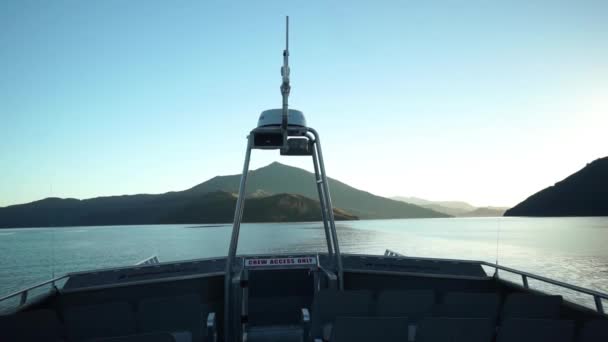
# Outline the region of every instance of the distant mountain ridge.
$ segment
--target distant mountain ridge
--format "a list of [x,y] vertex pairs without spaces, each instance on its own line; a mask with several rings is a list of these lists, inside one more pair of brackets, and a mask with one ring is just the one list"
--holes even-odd
[[393,199],[417,205],[452,216],[459,217],[491,217],[502,216],[507,209],[502,207],[476,207],[468,203],[461,201],[433,201],[415,197],[410,197],[396,196],[391,198]]
[[[343,209],[363,219],[404,218],[415,218],[448,217],[448,215],[415,205],[404,203],[369,193],[352,187],[335,179],[328,178],[332,201],[335,207]],[[298,194],[310,198],[318,198],[317,187],[316,189],[314,174],[302,169],[275,162],[263,167],[249,172],[246,191],[247,195],[251,195],[261,191],[270,194],[283,193]],[[237,193],[241,175],[217,176],[185,191],[189,192],[209,192],[218,190]]]
[[[250,197],[246,199],[243,215],[243,222],[298,222],[321,221],[321,211],[319,202],[303,196],[291,194],[277,194],[263,197]],[[199,198],[163,217],[158,223],[222,223],[233,222],[234,212],[238,195],[221,191],[202,194]],[[358,218],[340,209],[334,209],[334,216],[336,220],[357,220]]]
[[[64,226],[155,224],[206,223],[227,223],[233,221],[237,198],[233,193],[218,191],[191,196],[186,199],[176,199],[170,194],[158,195],[152,198],[148,195],[120,196],[120,198],[97,198],[84,200],[49,198],[27,204],[0,208],[0,228]],[[296,222],[321,220],[320,202],[299,195],[287,194],[277,194],[271,196],[251,198],[246,199],[242,222]],[[334,209],[335,220],[358,220],[356,216],[339,209]]]
[[[101,197],[83,200],[51,198],[20,205],[16,205],[0,208],[0,228],[90,225],[113,225],[175,223],[215,223],[232,222],[236,200],[233,194],[238,192],[240,175],[215,177],[187,190],[160,194],[145,194]],[[252,222],[270,222],[285,221],[320,220],[320,209],[318,201],[312,199],[318,197],[313,174],[301,169],[277,163],[273,164],[249,172],[247,192],[248,197],[245,207],[244,220]],[[333,179],[329,179],[334,209],[336,219],[378,218],[441,217],[449,216],[425,208],[388,199],[356,189]]]
[[504,216],[608,216],[608,157],[604,157],[587,164],[584,168],[551,186],[539,191],[506,212]]
[[490,207],[480,207],[468,212],[467,212],[457,216],[462,217],[498,217],[503,216],[506,211],[509,208],[501,207],[494,207],[488,206]]
[[443,206],[448,208],[459,209],[466,211],[474,210],[476,207],[470,204],[463,201],[433,201],[420,198],[416,197],[409,197],[397,196],[391,198],[409,203],[422,206],[427,205],[438,205]]

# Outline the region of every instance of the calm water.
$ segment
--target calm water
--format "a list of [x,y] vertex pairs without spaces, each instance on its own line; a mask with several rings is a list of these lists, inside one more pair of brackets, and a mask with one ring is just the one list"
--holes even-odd
[[[388,248],[410,256],[440,257],[485,260],[528,271],[592,289],[608,292],[608,217],[600,218],[475,218],[376,220],[337,223],[341,250],[348,253],[382,254]],[[156,254],[162,262],[226,255],[231,226],[156,225],[151,226],[127,226],[9,229],[0,230],[0,295],[67,272],[115,266],[130,265]],[[292,224],[243,224],[239,253],[303,252],[325,251],[323,228],[320,223],[296,223]],[[561,291],[567,298],[592,306],[592,299]],[[543,286],[530,280],[531,287]],[[556,290],[545,286],[546,291]]]

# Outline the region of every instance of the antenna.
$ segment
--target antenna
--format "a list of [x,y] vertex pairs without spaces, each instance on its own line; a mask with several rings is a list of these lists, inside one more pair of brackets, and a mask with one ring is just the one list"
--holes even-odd
[[290,71],[288,62],[289,56],[289,16],[286,16],[286,47],[283,53],[283,67],[281,68],[282,82],[280,89],[281,89],[282,99],[282,122],[281,127],[284,132],[286,131],[288,122],[288,99],[290,92],[290,78],[289,80]]
[[[336,230],[334,213],[323,158],[319,134],[312,128],[307,126],[304,114],[300,111],[288,108],[288,98],[290,93],[289,44],[289,17],[286,16],[286,25],[285,48],[283,52],[283,65],[281,69],[282,82],[280,88],[282,96],[282,108],[266,110],[260,114],[257,127],[253,129],[247,137],[247,148],[240,183],[232,228],[232,232],[225,266],[224,287],[224,341],[230,342],[243,340],[242,336],[247,336],[247,323],[242,319],[246,313],[247,291],[241,298],[237,283],[241,273],[246,270],[247,264],[243,258],[236,259],[240,232],[246,198],[247,180],[249,173],[251,155],[252,149],[268,150],[280,150],[280,155],[291,156],[312,156],[315,173],[315,178],[327,244],[328,258],[332,260],[328,267],[328,272],[335,272],[338,290],[344,290],[344,281],[342,261]],[[240,300],[244,306],[239,308]]]

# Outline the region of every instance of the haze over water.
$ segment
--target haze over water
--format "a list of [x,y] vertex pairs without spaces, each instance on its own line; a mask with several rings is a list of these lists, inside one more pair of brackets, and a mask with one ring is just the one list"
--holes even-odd
[[[493,262],[596,290],[608,293],[608,217],[582,218],[515,218],[475,218],[368,220],[341,222],[337,224],[341,249],[344,253],[383,254],[387,248],[409,256],[481,260]],[[0,229],[0,295],[5,294],[64,273],[100,268],[131,265],[155,254],[162,262],[222,256],[227,253],[231,225],[191,225],[124,226],[8,229]],[[326,251],[324,233],[320,222],[306,223],[242,224],[239,253],[293,253]],[[557,289],[567,298],[589,306],[593,305],[592,298]],[[557,290],[530,280],[530,286],[549,291]],[[501,272],[500,276],[520,282],[520,278]]]

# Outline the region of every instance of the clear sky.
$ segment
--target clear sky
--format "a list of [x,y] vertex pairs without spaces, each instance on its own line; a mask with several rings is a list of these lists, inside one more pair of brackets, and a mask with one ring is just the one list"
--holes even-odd
[[[241,173],[246,133],[255,126],[260,111],[280,106],[280,69],[285,14],[291,15],[292,107],[305,111],[309,124],[321,133],[328,175],[378,195],[416,196],[434,200],[464,200],[476,205],[512,205],[576,171],[589,162],[608,153],[608,1],[244,1],[4,1],[0,4],[0,206],[27,202],[50,196],[84,198],[106,195],[165,192],[185,189],[219,174]],[[253,169],[275,160],[312,169],[309,158],[280,158],[276,152],[254,152]]]

